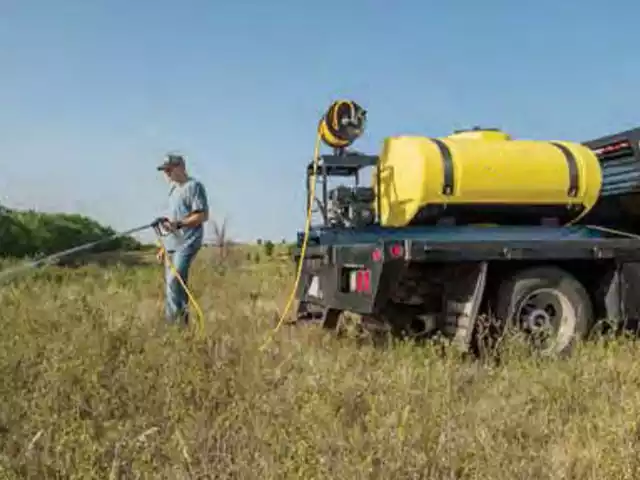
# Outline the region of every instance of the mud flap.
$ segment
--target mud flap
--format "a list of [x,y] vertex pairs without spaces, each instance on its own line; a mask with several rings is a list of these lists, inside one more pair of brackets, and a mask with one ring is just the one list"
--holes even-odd
[[322,315],[321,324],[324,329],[335,330],[338,326],[339,320],[344,311],[337,309],[328,307],[323,310]]
[[445,287],[445,293],[442,332],[459,349],[464,352],[469,351],[477,315],[482,301],[485,288],[488,266],[488,262],[481,262],[452,268],[455,273]]

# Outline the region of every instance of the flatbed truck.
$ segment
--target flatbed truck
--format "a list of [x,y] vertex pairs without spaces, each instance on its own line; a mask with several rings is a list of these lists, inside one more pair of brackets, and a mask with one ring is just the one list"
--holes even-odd
[[[629,187],[627,196],[622,187],[640,174],[640,128],[582,143],[596,152],[608,179],[609,195],[580,222],[569,226],[545,225],[488,226],[446,224],[409,226],[397,228],[383,227],[374,222],[345,224],[347,213],[334,222],[330,214],[337,190],[328,190],[329,181],[336,178],[352,178],[357,192],[362,171],[377,164],[378,156],[343,152],[320,156],[317,168],[318,196],[306,200],[317,206],[313,211],[322,218],[308,231],[308,242],[304,258],[300,258],[304,232],[299,232],[293,260],[303,262],[301,278],[296,292],[298,322],[315,318],[327,329],[337,329],[345,312],[357,313],[370,324],[381,326],[401,335],[432,335],[440,333],[465,351],[477,349],[488,330],[498,334],[513,326],[534,339],[536,332],[547,332],[543,341],[534,344],[539,351],[557,354],[569,353],[577,341],[586,337],[600,321],[619,326],[640,320],[640,229],[616,202],[636,192]],[[307,193],[313,166],[311,162],[307,168]],[[333,211],[345,211],[345,204],[333,204]]]

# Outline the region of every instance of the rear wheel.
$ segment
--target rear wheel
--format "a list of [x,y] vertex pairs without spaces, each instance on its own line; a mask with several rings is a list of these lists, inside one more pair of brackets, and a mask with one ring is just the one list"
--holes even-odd
[[577,341],[585,337],[593,323],[593,309],[588,293],[579,281],[567,272],[557,267],[536,267],[521,271],[500,285],[496,302],[496,315],[503,326],[514,327],[524,333],[535,350],[545,355],[562,355],[569,354]]

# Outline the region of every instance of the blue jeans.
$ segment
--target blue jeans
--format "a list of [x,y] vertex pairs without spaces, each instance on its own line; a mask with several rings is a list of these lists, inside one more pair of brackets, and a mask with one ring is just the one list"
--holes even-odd
[[[167,261],[165,268],[165,312],[166,318],[169,323],[179,322],[188,323],[188,305],[189,301],[188,296],[177,277],[173,273]],[[185,248],[172,252],[168,252],[168,256],[186,285],[188,285],[188,276],[190,267],[194,259],[200,248],[199,246]]]

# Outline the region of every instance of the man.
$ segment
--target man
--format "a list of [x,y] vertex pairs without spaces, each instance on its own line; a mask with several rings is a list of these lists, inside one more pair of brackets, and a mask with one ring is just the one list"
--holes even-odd
[[[169,210],[167,220],[163,226],[168,233],[164,238],[164,244],[167,254],[186,284],[190,267],[203,242],[203,224],[209,219],[209,209],[206,191],[202,183],[187,174],[185,159],[180,155],[167,155],[165,161],[157,167],[159,171],[163,171],[171,184],[169,195]],[[158,253],[158,260],[165,262],[165,276],[166,288],[165,311],[167,321],[174,322],[188,323],[188,296],[177,278],[173,274],[168,259],[163,258],[161,249]]]

